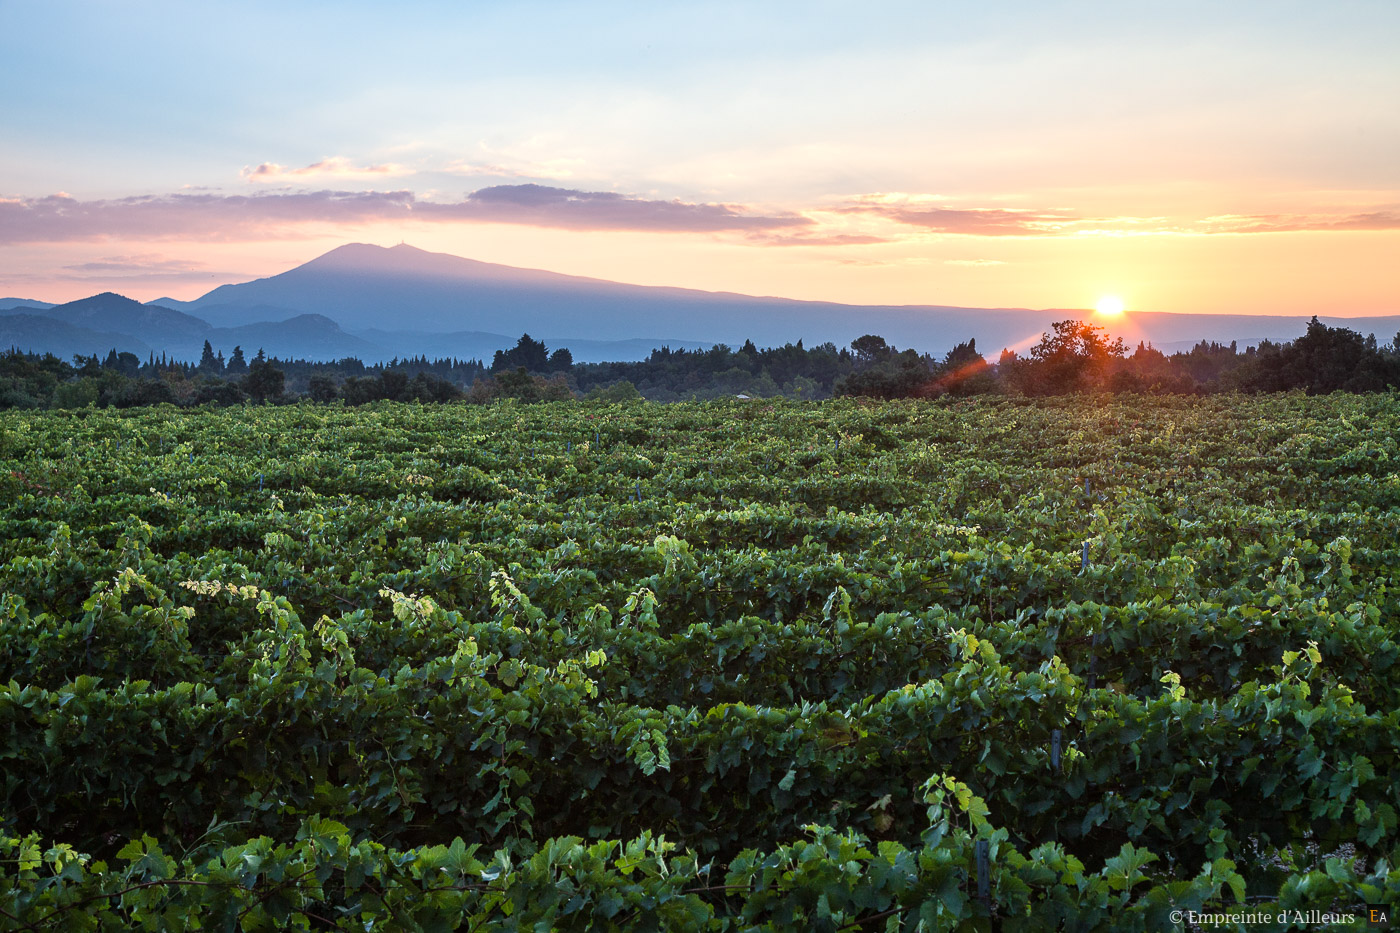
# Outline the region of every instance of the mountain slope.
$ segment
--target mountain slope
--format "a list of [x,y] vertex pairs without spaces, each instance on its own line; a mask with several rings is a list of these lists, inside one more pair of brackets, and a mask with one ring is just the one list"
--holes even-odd
[[348,330],[391,329],[442,333],[464,331],[552,334],[562,343],[569,338],[610,341],[632,340],[652,333],[674,341],[784,343],[797,340],[846,342],[873,329],[900,345],[935,345],[973,335],[969,330],[1039,333],[1050,320],[1043,311],[936,308],[865,307],[651,286],[638,286],[487,263],[400,246],[387,248],[352,243],[278,276],[218,288],[186,306],[193,313],[222,324],[241,315],[245,321],[270,314],[319,313],[332,318]]
[[363,361],[372,361],[381,358],[381,348],[366,340],[346,333],[333,321],[321,315],[305,313],[284,321],[264,322],[209,330],[207,337],[211,344],[229,355],[233,346],[241,346],[250,358],[260,347],[270,355],[285,359],[337,359],[355,357]]
[[152,350],[186,361],[198,361],[205,341],[228,356],[234,346],[242,346],[249,355],[259,347],[280,358],[332,359],[353,356],[368,360],[379,359],[379,346],[344,332],[335,321],[318,314],[300,314],[283,321],[244,323],[234,327],[217,328],[200,318],[171,308],[143,304],[114,293],[104,293],[44,310],[35,308],[0,311],[0,333],[8,341],[0,344],[68,357],[75,353],[103,355],[112,348],[137,352],[144,357]]
[[55,306],[45,312],[46,317],[79,327],[140,337],[152,343],[157,343],[202,341],[211,327],[206,321],[183,312],[158,306],[145,305],[115,293],[107,292],[101,294]]
[[31,299],[11,298],[0,298],[0,310],[29,309],[45,310],[54,306],[50,303]]
[[[1143,341],[1167,349],[1188,348],[1201,340],[1247,344],[1295,339],[1306,331],[1304,317],[1135,312],[1107,321],[1082,310],[981,309],[943,306],[862,306],[629,284],[494,264],[412,248],[348,244],[276,276],[217,288],[195,301],[142,305],[111,292],[44,310],[32,307],[0,312],[0,316],[24,314],[98,333],[122,334],[181,359],[198,360],[205,339],[227,356],[235,344],[285,358],[331,359],[354,355],[367,362],[417,355],[488,359],[526,331],[554,348],[569,347],[578,361],[638,359],[657,346],[694,347],[751,340],[760,345],[835,343],[842,347],[863,334],[878,334],[895,345],[941,355],[958,343],[975,338],[979,351],[994,358],[1004,346],[1023,353],[1058,321],[1073,318],[1100,324],[1132,346]],[[1323,317],[1324,323],[1351,328],[1388,343],[1400,329],[1400,316],[1362,318]],[[41,337],[37,322],[28,322],[22,336],[31,342]]]
[[[863,306],[627,284],[493,264],[399,245],[391,248],[351,243],[279,275],[246,283],[222,286],[182,308],[221,325],[313,313],[329,316],[349,332],[416,332],[425,335],[471,332],[554,335],[552,345],[569,345],[571,339],[608,342],[633,340],[653,333],[663,338],[653,343],[738,343],[748,338],[763,346],[793,342],[846,344],[862,334],[877,333],[896,345],[939,354],[972,337],[983,352],[995,355],[1003,346],[1024,350],[1056,321],[1089,315],[1083,310],[982,309],[942,306]],[[1159,313],[1134,313],[1104,324],[1129,342],[1167,343],[1297,338],[1305,331],[1305,317]],[[1389,340],[1400,327],[1400,317],[1326,320]],[[432,354],[431,341],[421,351]]]
[[51,353],[66,361],[75,355],[104,357],[110,350],[135,353],[144,361],[153,348],[140,339],[127,334],[100,331],[78,326],[40,314],[4,312],[0,314],[0,352],[14,348],[21,350],[40,353]]

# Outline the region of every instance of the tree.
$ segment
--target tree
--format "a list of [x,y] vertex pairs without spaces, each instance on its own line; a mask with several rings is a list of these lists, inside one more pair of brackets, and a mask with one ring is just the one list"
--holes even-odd
[[176,400],[174,391],[168,383],[160,379],[137,379],[127,383],[113,401],[117,408],[141,407],[164,403],[174,403]]
[[395,401],[404,400],[405,393],[409,382],[409,377],[404,371],[396,369],[385,369],[380,378],[383,388],[383,398]]
[[913,397],[924,394],[931,378],[928,361],[912,349],[899,352],[879,337],[868,335],[853,342],[852,347],[859,357],[878,360],[873,364],[839,379],[833,387],[833,395],[854,395],[888,399]]
[[257,403],[279,399],[283,394],[285,386],[285,373],[266,360],[260,350],[259,357],[251,364],[247,375],[242,382],[242,388]]
[[535,340],[526,333],[522,335],[515,347],[508,351],[496,351],[493,359],[492,372],[496,373],[521,368],[534,372],[546,372],[550,367],[550,360],[546,345],[541,341]]
[[208,340],[204,340],[203,349],[201,359],[198,365],[198,369],[201,373],[208,374],[217,374],[221,373],[223,369],[223,365],[220,359],[216,357],[211,344]]
[[73,365],[78,372],[78,375],[85,377],[97,377],[101,372],[101,365],[96,355],[88,356],[78,354],[73,356]]
[[1302,387],[1311,393],[1323,393],[1341,390],[1354,391],[1377,391],[1386,388],[1385,363],[1374,338],[1346,328],[1335,328],[1322,324],[1315,315],[1308,324],[1306,333],[1282,351],[1284,370],[1292,374],[1293,387]]
[[885,359],[892,355],[894,351],[881,336],[867,334],[851,342],[851,349],[855,352],[858,362],[862,365],[872,365]]
[[218,406],[229,406],[241,404],[247,399],[247,394],[235,383],[229,382],[216,378],[208,381],[198,387],[194,397],[194,403],[198,405],[210,404]]
[[550,355],[548,363],[550,370],[556,372],[566,371],[572,368],[573,364],[573,359],[571,351],[566,348],[561,348],[556,350]]
[[137,376],[141,367],[141,362],[136,355],[126,351],[119,353],[113,348],[101,364],[103,369],[118,372],[128,376]]
[[226,372],[230,375],[241,375],[247,372],[248,368],[241,346],[235,346],[226,366]]
[[1121,338],[1110,339],[1102,328],[1081,321],[1067,320],[1052,325],[1052,332],[1048,333],[1031,349],[1028,358],[1016,362],[1011,368],[1012,385],[1029,395],[1054,395],[1088,391],[1104,387],[1113,363],[1126,355],[1127,349]]
[[642,400],[642,396],[633,383],[624,379],[606,387],[598,386],[590,390],[585,396],[585,400],[609,403],[618,403]]
[[445,402],[461,398],[463,394],[459,388],[448,380],[429,372],[424,371],[417,374],[407,383],[403,399],[423,402]]
[[308,384],[308,395],[314,401],[320,403],[328,403],[334,401],[337,396],[337,388],[335,380],[332,376],[324,373],[316,373],[310,376]]
[[944,358],[937,368],[938,378],[923,394],[930,397],[945,393],[960,396],[994,392],[998,389],[991,371],[991,367],[977,350],[974,338],[955,346]]

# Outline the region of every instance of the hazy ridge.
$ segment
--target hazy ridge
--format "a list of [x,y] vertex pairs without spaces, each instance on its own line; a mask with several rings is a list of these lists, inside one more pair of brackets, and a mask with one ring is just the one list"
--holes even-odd
[[[657,346],[700,348],[718,343],[775,346],[791,342],[846,344],[871,332],[898,346],[939,354],[971,338],[983,353],[994,355],[1004,347],[1022,349],[1057,321],[1088,314],[1074,309],[997,309],[938,306],[857,305],[629,284],[495,264],[413,248],[348,244],[278,275],[217,288],[190,302],[164,298],[144,305],[111,292],[59,305],[24,299],[0,299],[0,346],[68,356],[118,350],[197,360],[205,340],[227,356],[235,345],[285,358],[336,359],[351,356],[372,362],[417,355],[488,359],[527,331],[554,348],[567,347],[579,362],[643,359]],[[1296,339],[1307,327],[1304,317],[1136,312],[1106,325],[1132,345],[1143,340],[1168,351],[1187,348],[1201,340],[1246,344]],[[1362,318],[1321,317],[1325,323],[1348,327],[1387,342],[1400,330],[1400,315]]]

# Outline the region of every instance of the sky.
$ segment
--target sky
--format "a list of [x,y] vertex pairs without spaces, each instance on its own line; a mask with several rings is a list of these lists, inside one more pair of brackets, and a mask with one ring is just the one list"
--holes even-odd
[[1114,294],[1131,310],[1352,315],[1400,314],[1400,2],[967,2],[565,3],[199,3],[0,0],[0,295],[64,302],[108,289],[142,300],[196,297],[218,285],[279,273],[347,242],[409,245],[494,262],[627,282],[869,304],[937,304],[982,307],[1087,308]]

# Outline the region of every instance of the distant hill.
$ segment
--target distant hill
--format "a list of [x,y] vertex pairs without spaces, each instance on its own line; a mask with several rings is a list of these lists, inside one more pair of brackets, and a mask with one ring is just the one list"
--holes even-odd
[[228,355],[232,346],[241,346],[249,358],[259,347],[268,353],[282,358],[335,359],[354,357],[364,361],[379,360],[383,348],[362,338],[345,333],[333,320],[317,314],[303,314],[284,321],[255,323],[234,327],[211,329],[206,336],[213,346]]
[[111,350],[135,353],[144,360],[153,348],[142,340],[128,334],[99,331],[82,327],[36,314],[7,312],[0,312],[0,351],[16,348],[20,350],[41,353],[52,353],[65,361],[70,361],[74,355],[89,356],[93,355],[104,356]]
[[0,310],[8,310],[20,308],[28,308],[44,310],[54,307],[51,303],[30,299],[12,298],[0,298]]
[[[1084,309],[991,309],[948,306],[864,306],[628,284],[494,264],[399,245],[391,248],[351,243],[277,276],[220,287],[180,308],[223,326],[242,321],[282,319],[301,313],[325,314],[351,333],[413,332],[422,335],[463,333],[552,335],[550,345],[568,346],[572,339],[609,342],[638,340],[649,333],[674,346],[739,343],[748,338],[763,346],[803,340],[809,345],[829,341],[842,345],[865,333],[879,334],[895,345],[939,354],[972,337],[984,353],[995,355],[1003,347],[1026,346],[1058,320],[1089,315]],[[1136,312],[1107,325],[1131,342],[1167,343],[1297,338],[1305,331],[1305,317]],[[1390,340],[1400,328],[1400,316],[1381,318],[1327,320]]]
[[902,346],[937,347],[982,334],[1041,332],[1051,319],[1045,312],[934,307],[868,307],[627,284],[481,262],[401,245],[390,248],[351,243],[277,276],[220,287],[181,308],[217,323],[310,313],[326,314],[350,332],[393,329],[432,333],[473,332],[548,335],[563,346],[571,339],[630,341],[654,334],[663,343],[740,343],[748,338],[762,344],[834,341],[841,344],[873,331]]
[[67,357],[75,353],[104,355],[110,349],[138,351],[143,357],[153,351],[189,361],[199,360],[205,340],[228,356],[234,346],[242,346],[250,356],[258,347],[277,357],[327,359],[351,356],[377,360],[380,348],[371,342],[345,333],[336,322],[318,314],[302,314],[283,321],[246,323],[236,327],[218,328],[192,314],[156,305],[145,305],[115,293],[104,293],[46,309],[25,308],[0,311],[0,326],[15,339],[2,344],[7,348],[12,345]]
[[[940,355],[969,338],[992,359],[1005,347],[1024,352],[1057,321],[1073,318],[1100,324],[1132,346],[1144,341],[1165,350],[1188,349],[1201,340],[1245,345],[1294,339],[1305,333],[1305,317],[1131,312],[1118,319],[1101,319],[1082,309],[994,309],[947,306],[865,306],[629,284],[488,263],[401,245],[390,248],[350,243],[278,275],[220,287],[191,302],[166,299],[144,305],[110,292],[46,309],[41,301],[0,311],[0,316],[19,313],[97,333],[120,334],[182,359],[198,359],[204,340],[227,356],[235,345],[285,358],[333,359],[351,355],[370,362],[421,355],[487,359],[527,332],[553,349],[568,347],[579,362],[642,359],[655,347],[702,348],[718,343],[776,346],[801,340],[809,346],[829,341],[843,347],[863,334],[878,334],[896,346]],[[1400,315],[1365,318],[1322,317],[1323,321],[1391,341],[1400,329]],[[40,322],[26,322],[26,340],[43,342]],[[60,339],[72,344],[77,332],[65,330]]]
[[206,334],[212,329],[209,323],[201,319],[170,308],[143,304],[115,293],[108,292],[52,307],[45,312],[46,317],[80,327],[139,336],[155,345],[196,343],[201,346]]

